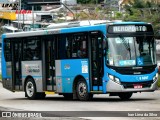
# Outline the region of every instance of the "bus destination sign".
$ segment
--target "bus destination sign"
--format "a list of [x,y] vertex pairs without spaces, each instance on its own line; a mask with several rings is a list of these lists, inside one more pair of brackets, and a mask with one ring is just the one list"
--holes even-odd
[[153,31],[151,26],[149,25],[112,25],[108,27],[108,32],[111,33],[128,33],[143,32],[152,32]]
[[132,32],[143,31],[143,32],[147,31],[147,27],[145,26],[113,26],[113,32]]

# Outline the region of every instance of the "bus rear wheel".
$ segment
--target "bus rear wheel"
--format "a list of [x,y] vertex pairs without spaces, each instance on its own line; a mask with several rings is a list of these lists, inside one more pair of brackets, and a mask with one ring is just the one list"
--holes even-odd
[[82,79],[80,79],[77,84],[76,91],[77,91],[77,95],[78,99],[82,101],[86,101],[92,99],[93,98],[93,94],[89,94],[88,92],[88,88],[86,82]]
[[30,78],[26,81],[25,88],[25,93],[29,100],[30,98],[32,100],[37,98],[36,87],[34,80],[31,78]]
[[131,92],[125,92],[123,93],[118,93],[118,95],[121,99],[122,100],[126,100],[130,99],[133,93]]

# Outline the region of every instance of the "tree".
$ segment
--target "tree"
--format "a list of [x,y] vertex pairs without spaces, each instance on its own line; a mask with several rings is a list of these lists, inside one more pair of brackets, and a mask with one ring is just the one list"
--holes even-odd
[[156,4],[152,2],[145,2],[141,0],[134,0],[132,3],[130,0],[129,5],[127,5],[124,7],[126,12],[125,11],[125,16],[123,20],[128,21],[143,21],[147,22],[152,23],[153,26],[155,31],[156,31],[160,30],[160,5],[158,4]]

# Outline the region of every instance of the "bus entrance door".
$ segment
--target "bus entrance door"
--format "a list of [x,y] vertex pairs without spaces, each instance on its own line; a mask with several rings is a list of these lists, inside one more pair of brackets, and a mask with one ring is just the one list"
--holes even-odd
[[21,67],[22,53],[22,41],[18,40],[12,42],[11,40],[12,48],[12,55],[13,53],[12,58],[12,77],[13,81],[12,86],[13,84],[13,90],[17,91],[22,90],[22,80]]
[[45,44],[46,58],[45,56],[46,60],[46,90],[49,91],[55,91],[55,41],[53,40],[47,40]]
[[103,39],[102,35],[98,32],[93,32],[90,37],[91,39],[91,64],[90,62],[91,66],[91,87],[92,85],[91,91],[95,92],[98,91],[98,92],[102,91],[102,84],[103,68],[103,46],[102,48]]

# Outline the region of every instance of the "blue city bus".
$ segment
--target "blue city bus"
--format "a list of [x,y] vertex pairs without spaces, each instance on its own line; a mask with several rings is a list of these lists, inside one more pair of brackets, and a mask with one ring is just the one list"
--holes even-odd
[[105,22],[93,24],[90,23],[85,25],[80,24],[80,22],[73,22],[64,24],[61,26],[56,25],[56,28],[50,28],[43,30],[21,32],[2,34],[2,79],[3,87],[13,92],[20,91],[25,91],[25,97],[32,99],[40,99],[45,98],[46,94],[55,93],[63,96],[68,99],[78,99],[84,101],[92,99],[94,94],[108,94],[111,96],[118,96],[123,100],[130,99],[133,93],[142,92],[154,92],[157,88],[157,73],[156,52],[154,36],[154,32],[151,24],[143,22]]

